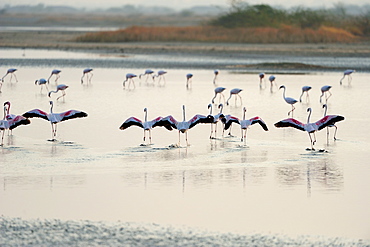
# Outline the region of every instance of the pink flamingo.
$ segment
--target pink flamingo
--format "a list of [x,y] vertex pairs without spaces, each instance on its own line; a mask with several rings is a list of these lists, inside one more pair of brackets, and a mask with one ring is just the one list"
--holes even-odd
[[[341,121],[345,119],[343,116],[337,115],[328,115],[313,123],[310,123],[310,117],[313,109],[309,108],[308,107],[307,112],[309,112],[307,123],[305,124],[293,118],[290,118],[282,120],[274,124],[275,126],[279,128],[284,127],[292,127],[302,131],[306,131],[309,135],[310,140],[311,144],[311,149],[309,150],[315,150],[313,146],[315,145],[316,139],[315,132],[323,129],[328,126],[333,125],[337,122]],[[314,137],[314,141],[311,136],[312,134]]]
[[16,80],[17,83],[18,81],[16,75],[14,73],[18,70],[14,68],[9,68],[11,69],[8,69],[6,74],[2,77],[1,81],[4,82],[4,78],[9,74],[11,75],[10,81],[10,83],[13,77],[14,76]]
[[23,114],[23,117],[30,118],[36,117],[38,118],[42,118],[50,122],[51,123],[52,131],[52,139],[49,141],[55,141],[56,136],[57,132],[57,123],[67,120],[77,118],[88,117],[87,113],[81,111],[75,110],[69,110],[65,112],[59,113],[53,113],[53,101],[50,101],[50,113],[47,113],[39,109],[35,109],[27,112]]
[[48,97],[51,97],[51,93],[58,93],[56,92],[61,91],[62,93],[62,95],[58,97],[57,97],[56,101],[57,100],[62,97],[63,97],[63,100],[66,94],[65,91],[69,86],[68,86],[64,84],[61,84],[57,85],[57,87],[55,91],[51,91],[48,93]]
[[57,81],[60,77],[60,75],[59,75],[61,71],[62,70],[55,69],[53,70],[52,70],[51,74],[47,80],[48,84],[50,79],[54,74],[56,78],[55,81],[56,83]]
[[128,89],[130,86],[132,81],[134,87],[135,89],[135,84],[133,78],[137,77],[137,76],[136,74],[128,73],[126,74],[126,78],[123,82],[123,88],[125,88],[125,84],[128,80],[129,82],[129,84]]
[[[83,70],[83,74],[81,78],[81,83],[83,83],[83,79],[86,75],[87,79],[87,82],[91,82],[91,78],[93,77],[93,72],[92,74],[93,69],[89,68],[87,68]],[[89,79],[89,75],[90,73],[90,77]]]

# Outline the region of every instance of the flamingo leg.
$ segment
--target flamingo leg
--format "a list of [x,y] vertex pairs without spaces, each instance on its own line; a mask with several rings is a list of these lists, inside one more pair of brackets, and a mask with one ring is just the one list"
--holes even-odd
[[0,147],[1,146],[3,146],[4,135],[5,133],[5,129],[1,132],[3,132],[2,135],[2,139]]
[[309,135],[311,146],[311,150],[315,150],[313,147],[314,144],[311,136],[311,133],[309,133]]
[[329,127],[326,128],[327,132],[327,145],[329,142]]
[[14,75],[14,76],[16,80],[17,83],[18,81],[18,80],[15,74]]
[[151,130],[149,128],[149,139],[150,145],[152,143]]
[[93,78],[93,73],[90,73],[89,83],[90,81],[91,83],[92,76]]
[[212,139],[213,129],[213,124],[211,124],[211,128],[210,139]]
[[241,129],[241,143],[243,140],[243,133],[244,135],[243,129]]
[[143,140],[145,143],[146,136],[146,132],[144,128],[143,132],[144,131]]
[[189,146],[188,139],[187,132],[185,132],[185,137],[187,146]]
[[178,131],[178,146],[180,146],[180,131]]
[[338,140],[336,138],[337,129],[337,126],[336,125],[332,125],[335,127],[334,140]]
[[238,94],[237,95],[239,98],[242,106],[242,97]]

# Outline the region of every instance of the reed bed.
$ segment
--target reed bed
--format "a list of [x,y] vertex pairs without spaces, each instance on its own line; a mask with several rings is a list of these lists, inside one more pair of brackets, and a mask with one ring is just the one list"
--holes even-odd
[[330,27],[323,26],[317,29],[306,28],[304,29],[297,27],[286,25],[279,28],[267,27],[243,28],[230,28],[210,26],[187,26],[189,27],[161,26],[148,27],[142,26],[133,26],[115,31],[107,31],[92,33],[88,33],[81,36],[77,37],[76,41],[81,42],[221,42],[244,43],[331,43],[340,42],[345,43],[358,41],[360,38],[340,28]]

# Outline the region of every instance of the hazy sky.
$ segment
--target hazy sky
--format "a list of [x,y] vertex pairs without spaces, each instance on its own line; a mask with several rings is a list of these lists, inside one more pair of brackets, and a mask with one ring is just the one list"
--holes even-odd
[[[122,6],[127,4],[138,5],[146,5],[150,6],[157,5],[167,6],[176,9],[187,8],[196,5],[215,5],[228,6],[230,2],[229,0],[158,0],[154,1],[142,0],[106,0],[102,1],[82,0],[52,0],[54,1],[46,0],[1,0],[0,6],[3,6],[7,4],[12,5],[34,5],[40,3],[47,5],[67,5],[76,7],[95,8],[99,7],[102,8],[106,8],[118,6]],[[319,7],[331,7],[336,4],[340,3],[360,5],[368,4],[370,0],[353,0],[349,1],[333,0],[260,0],[246,0],[243,2],[247,2],[250,4],[268,4],[274,6],[282,6],[288,8],[294,6]]]

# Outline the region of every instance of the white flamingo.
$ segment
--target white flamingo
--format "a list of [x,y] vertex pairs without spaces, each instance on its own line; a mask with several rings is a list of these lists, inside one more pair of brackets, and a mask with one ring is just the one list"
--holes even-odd
[[154,82],[156,76],[157,77],[159,78],[158,83],[160,82],[163,77],[164,84],[165,82],[166,84],[165,77],[164,75],[167,74],[167,71],[163,70],[160,70],[157,72],[158,73],[152,76]]
[[120,130],[124,130],[130,127],[135,125],[144,129],[144,135],[143,140],[145,143],[146,137],[146,132],[149,132],[149,139],[151,145],[152,136],[151,138],[151,132],[152,128],[159,126],[163,126],[167,128],[168,130],[172,130],[172,128],[169,124],[165,125],[165,122],[160,122],[161,119],[162,121],[162,117],[158,117],[150,121],[147,121],[147,108],[144,108],[144,112],[145,114],[144,118],[144,122],[139,119],[135,117],[131,117],[124,121],[120,127],[119,128]]
[[55,69],[53,70],[52,71],[48,79],[47,80],[48,84],[50,79],[53,75],[55,75],[56,79],[55,80],[56,83],[57,81],[60,77],[61,70]]
[[[146,69],[144,73],[139,75],[139,79],[141,79],[142,76],[146,75],[146,83],[147,81],[149,76],[153,74],[154,72],[154,71],[150,69]],[[154,79],[152,76],[153,81],[154,83]]]
[[[298,129],[302,131],[306,131],[309,135],[311,146],[311,150],[315,150],[313,146],[315,145],[316,139],[315,132],[321,130],[326,127],[335,124],[336,122],[344,120],[344,117],[339,115],[328,115],[313,123],[310,123],[310,117],[312,112],[312,108],[308,108],[306,112],[309,112],[307,123],[305,124],[293,118],[290,118],[282,120],[274,124],[275,126],[279,128],[284,127],[292,127]],[[312,134],[314,137],[314,141],[311,136]]]
[[242,99],[240,95],[238,94],[243,90],[239,88],[235,88],[231,90],[230,91],[230,96],[226,102],[227,105],[229,105],[229,101],[234,94],[235,98],[235,104],[236,106],[237,96],[238,96],[241,102],[242,105]]
[[260,88],[262,88],[262,82],[264,81],[265,73],[261,72],[263,73],[259,73],[260,83]]
[[222,92],[227,88],[222,87],[218,87],[214,89],[215,94],[213,98],[212,99],[212,103],[214,103],[214,101],[217,95],[219,94],[220,96],[220,100],[221,102],[221,97],[223,97],[225,103],[225,98]]
[[186,75],[186,79],[187,79],[186,83],[186,87],[189,88],[189,83],[192,83],[193,74],[189,73],[187,74]]
[[[91,68],[87,68],[83,70],[83,74],[81,78],[81,83],[83,83],[83,80],[86,75],[87,78],[87,82],[91,82],[91,78],[93,77],[93,72],[92,74],[93,69]],[[90,73],[90,78],[89,76]]]
[[12,80],[13,76],[15,77],[16,81],[17,82],[18,82],[17,78],[15,74],[15,72],[18,70],[14,68],[11,68],[7,70],[6,74],[2,77],[1,81],[4,82],[4,78],[9,74],[11,75],[11,77],[9,81],[10,83]]
[[131,83],[132,83],[135,89],[135,84],[133,78],[137,77],[137,75],[132,73],[127,73],[126,76],[126,78],[123,82],[123,88],[125,88],[125,84],[128,80],[129,83],[128,88],[130,87]]
[[[217,123],[224,118],[224,116],[222,112],[223,108],[223,104],[219,104],[218,108],[220,109],[219,113],[215,115],[212,115],[212,104],[209,104],[208,107],[209,110],[210,108],[210,112],[209,117],[214,119],[212,123],[211,124],[211,128],[210,139],[216,139],[217,129]],[[212,136],[214,132],[214,137],[212,137]]]
[[295,109],[294,104],[298,102],[296,99],[289,97],[287,97],[285,96],[286,88],[283,84],[279,89],[283,88],[284,89],[283,94],[283,99],[284,99],[286,103],[290,104],[292,107],[292,111],[291,109],[288,113],[288,117],[290,114],[291,113],[292,113],[292,117],[293,117],[293,113],[294,109]]
[[50,122],[51,123],[52,131],[52,139],[49,141],[55,141],[56,136],[57,132],[57,123],[67,120],[77,118],[88,117],[87,113],[81,111],[75,110],[70,110],[60,113],[53,113],[53,101],[50,101],[50,113],[47,113],[39,109],[35,109],[27,112],[23,114],[23,117],[30,118],[36,117],[38,118],[42,118]]
[[2,120],[0,120],[0,131],[3,131],[2,136],[1,144],[0,145],[3,146],[4,135],[6,130],[8,130],[12,132],[13,129],[21,125],[26,125],[30,124],[30,120],[20,115],[18,115],[10,114],[10,102],[8,101],[4,103],[4,116]]
[[46,87],[46,90],[49,91],[48,87],[47,86],[47,80],[43,78],[40,79],[35,81],[35,85],[39,85],[41,86],[40,93],[42,93],[43,86],[44,87]]
[[185,105],[183,105],[183,121],[181,122],[177,121],[175,118],[170,115],[160,120],[160,124],[164,126],[169,125],[173,128],[178,130],[179,136],[178,146],[180,146],[180,133],[184,133],[187,145],[188,146],[189,146],[187,134],[187,131],[193,127],[200,123],[211,123],[214,121],[213,117],[209,116],[200,115],[198,114],[194,116],[194,117],[187,121],[186,120],[185,109]]
[[214,76],[215,74],[213,81],[214,84],[216,84],[216,80],[217,80],[219,74],[219,70],[215,69],[217,70],[214,70]]
[[[320,103],[322,103],[322,98],[325,94],[326,104],[328,100],[332,95],[331,92],[328,90],[330,90],[332,86],[326,85],[322,87],[321,86],[321,91],[322,93],[320,97]],[[329,93],[329,96],[327,96],[327,93]]]
[[[332,125],[328,125],[327,128],[327,143],[329,140],[329,127],[335,127],[334,140],[338,140],[336,139],[337,127],[335,124],[330,124]],[[324,117],[327,116],[327,104],[325,104],[324,103],[323,108],[325,108],[324,113]]]
[[235,123],[240,125],[241,129],[241,141],[247,142],[246,141],[247,129],[252,125],[257,123],[266,131],[268,131],[267,125],[265,123],[261,118],[257,116],[253,118],[247,119],[246,118],[246,107],[243,107],[243,119],[240,119],[236,117],[230,116],[226,119],[225,120],[225,125],[224,129],[226,130],[230,128],[232,123]]
[[312,89],[312,87],[310,86],[303,86],[302,88],[302,92],[299,99],[299,102],[302,102],[302,97],[304,94],[305,92],[306,94],[306,101],[308,101],[309,96],[308,91]]
[[276,81],[276,77],[273,75],[272,74],[269,78],[271,89],[273,86],[274,81],[276,86],[277,86],[276,83],[275,79]]
[[63,94],[55,99],[57,100],[62,97],[63,97],[63,100],[66,94],[65,91],[69,86],[68,86],[64,84],[61,84],[57,85],[57,87],[55,91],[51,91],[48,93],[48,97],[50,98],[52,93],[58,93],[56,92],[61,91],[62,93]]
[[349,69],[347,70],[345,70],[343,74],[343,76],[340,81],[340,85],[342,85],[342,81],[345,77],[346,75],[348,78],[348,83],[350,83],[352,79],[351,74],[355,72],[355,70]]

